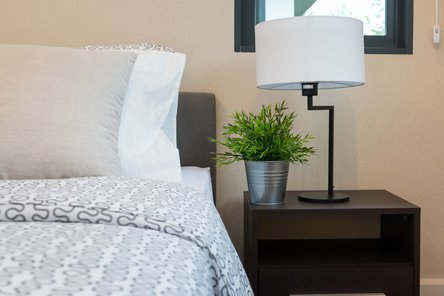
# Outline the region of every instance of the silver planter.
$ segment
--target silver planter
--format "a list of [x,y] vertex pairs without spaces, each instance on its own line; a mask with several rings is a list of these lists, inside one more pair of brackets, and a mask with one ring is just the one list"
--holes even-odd
[[249,161],[245,160],[248,188],[250,197],[250,202],[254,204],[265,205],[272,205],[281,204],[284,202],[288,176],[289,166],[289,161]]

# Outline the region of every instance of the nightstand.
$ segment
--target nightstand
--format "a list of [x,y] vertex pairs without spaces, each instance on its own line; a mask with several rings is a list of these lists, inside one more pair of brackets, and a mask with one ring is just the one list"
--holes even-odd
[[[389,296],[419,296],[420,232],[420,208],[384,190],[358,190],[354,191],[343,191],[351,196],[349,202],[325,204],[303,202],[298,200],[298,192],[288,190],[284,205],[264,206],[250,204],[248,192],[244,192],[244,264],[255,294],[260,296],[269,295],[275,296],[296,294],[371,293]],[[317,226],[314,222],[322,220]],[[285,234],[285,230],[289,230],[290,234]],[[266,229],[270,234],[263,234]]]

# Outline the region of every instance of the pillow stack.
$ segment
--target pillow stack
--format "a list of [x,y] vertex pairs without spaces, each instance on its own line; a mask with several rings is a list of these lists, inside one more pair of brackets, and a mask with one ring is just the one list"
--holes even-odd
[[[184,55],[166,51],[150,50],[144,54],[128,51],[87,51],[75,49],[39,46],[0,45],[0,156],[0,178],[9,179],[64,178],[68,177],[122,175],[134,177],[161,179],[167,181],[180,181],[180,163],[175,142],[175,126],[168,128],[168,115],[176,116],[178,91],[185,60]],[[169,151],[172,157],[165,155],[165,164],[156,153],[159,148],[162,152]],[[170,132],[168,137],[165,130]]]

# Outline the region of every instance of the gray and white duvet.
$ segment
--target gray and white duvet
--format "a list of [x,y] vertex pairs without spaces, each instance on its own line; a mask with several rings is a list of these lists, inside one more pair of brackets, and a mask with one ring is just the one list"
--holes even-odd
[[94,177],[54,180],[0,181],[0,254],[0,295],[253,295],[242,265],[213,204],[192,189],[178,185],[153,181],[115,177]]

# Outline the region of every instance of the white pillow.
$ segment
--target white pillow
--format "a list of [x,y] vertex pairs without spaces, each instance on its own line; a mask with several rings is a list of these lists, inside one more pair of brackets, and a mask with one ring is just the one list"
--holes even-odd
[[179,88],[185,64],[185,55],[175,52],[146,49],[139,50],[134,45],[130,46],[87,46],[87,50],[121,50],[139,53],[130,79],[125,99],[119,133],[119,153],[123,174],[129,177],[147,178],[173,182],[181,182],[181,173],[179,153],[176,144],[176,124],[177,104]]
[[106,175],[120,175],[121,171],[118,150],[118,135],[123,102],[132,69],[137,56],[132,53],[105,52],[101,53],[80,51],[75,49],[39,46],[9,45],[0,45],[0,178],[9,179],[54,178]]

